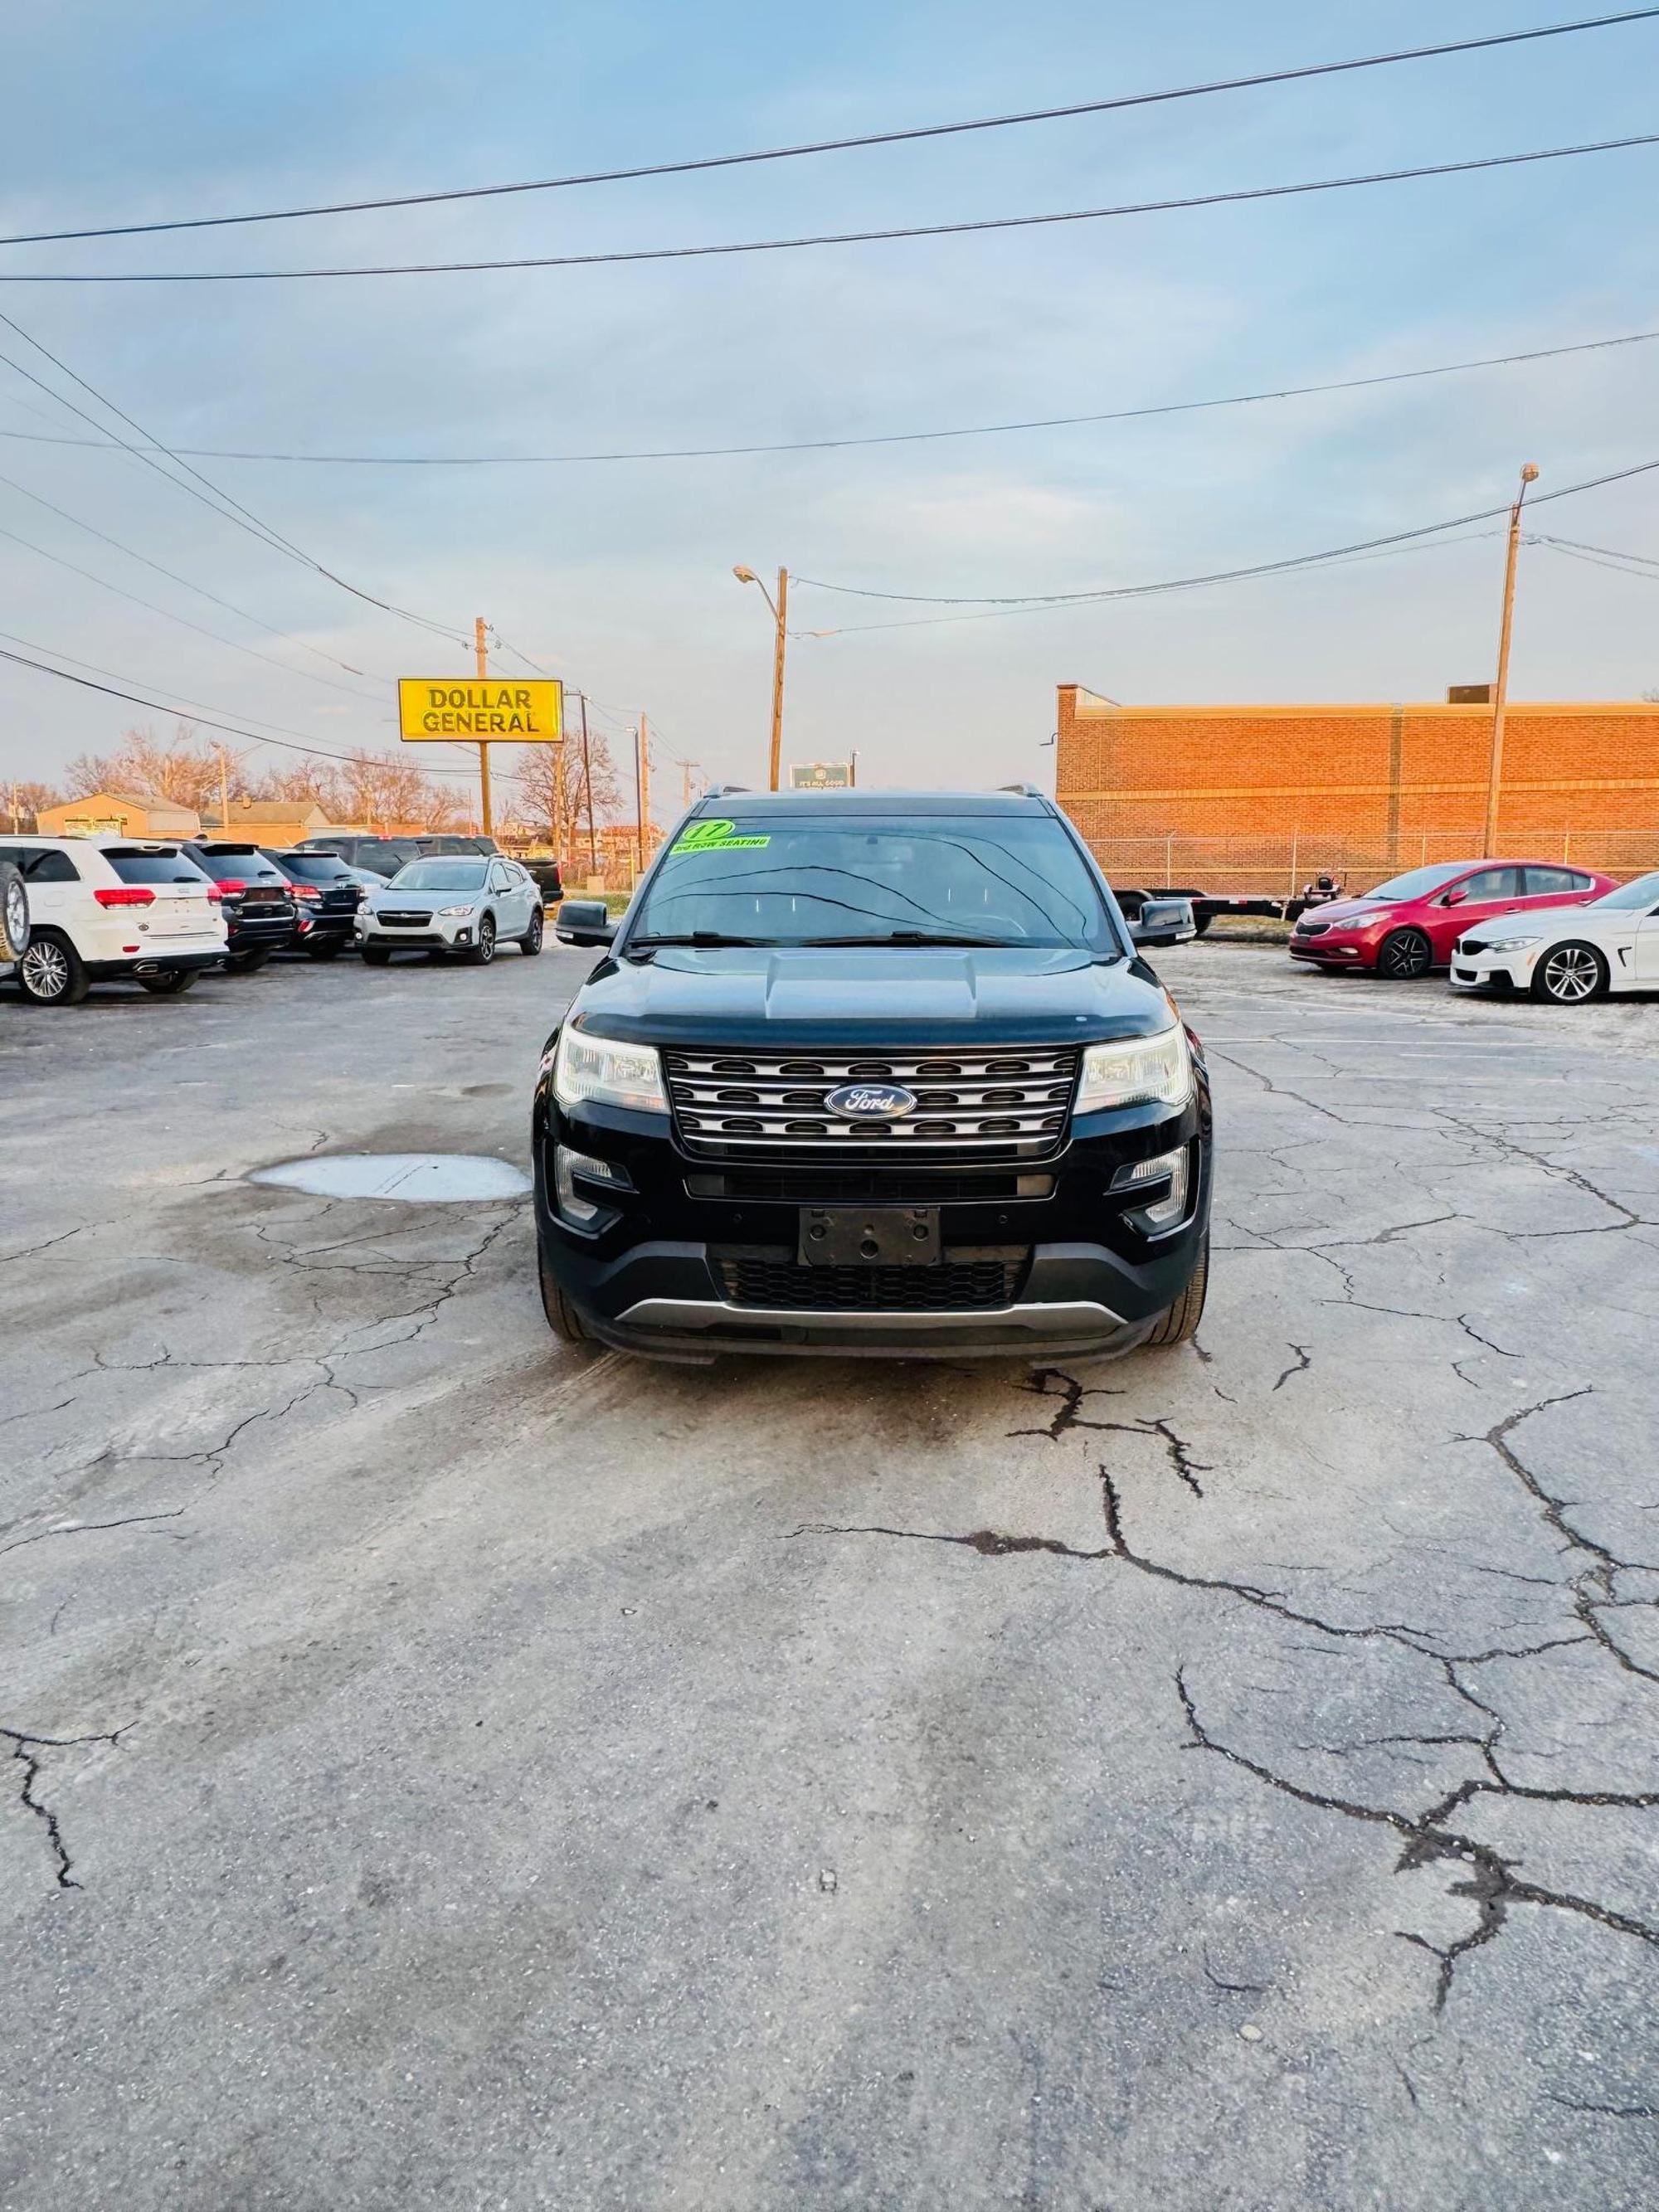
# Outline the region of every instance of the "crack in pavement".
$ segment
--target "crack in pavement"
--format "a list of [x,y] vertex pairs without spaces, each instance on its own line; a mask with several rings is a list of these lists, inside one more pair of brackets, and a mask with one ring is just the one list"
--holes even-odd
[[38,1796],[36,1789],[42,1770],[37,1749],[69,1747],[90,1743],[114,1743],[136,1723],[130,1722],[116,1730],[65,1738],[52,1737],[0,1725],[0,1739],[11,1743],[13,1761],[22,1764],[20,1802],[46,1828],[54,1864],[56,1884],[60,1890],[82,1889],[85,1887],[73,1875],[73,1862],[55,1810]]
[[1307,1371],[1311,1364],[1311,1355],[1309,1347],[1291,1342],[1287,1347],[1297,1355],[1297,1363],[1283,1370],[1272,1387],[1272,1392],[1276,1393],[1295,1375]]

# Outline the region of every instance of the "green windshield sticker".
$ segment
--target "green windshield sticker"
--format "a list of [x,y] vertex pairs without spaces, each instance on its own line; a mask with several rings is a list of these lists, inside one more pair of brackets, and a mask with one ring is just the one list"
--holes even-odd
[[734,822],[725,819],[704,819],[691,823],[672,848],[672,854],[769,847],[770,841],[769,835],[738,835]]

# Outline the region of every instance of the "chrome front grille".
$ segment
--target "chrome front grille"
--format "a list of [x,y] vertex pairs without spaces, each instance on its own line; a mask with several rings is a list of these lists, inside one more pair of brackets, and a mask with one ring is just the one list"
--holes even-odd
[[[664,1063],[676,1126],[688,1150],[752,1157],[758,1148],[832,1146],[839,1153],[947,1151],[1006,1158],[1035,1158],[1057,1150],[1064,1139],[1079,1057],[1077,1048],[988,1050],[835,1053],[664,1052]],[[915,1095],[915,1109],[895,1120],[848,1119],[827,1109],[826,1097],[841,1085],[861,1080],[899,1085]]]

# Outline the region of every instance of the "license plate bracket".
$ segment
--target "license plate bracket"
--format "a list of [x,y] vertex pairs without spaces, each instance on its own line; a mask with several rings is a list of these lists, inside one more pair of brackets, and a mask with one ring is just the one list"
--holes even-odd
[[799,1213],[798,1259],[800,1265],[933,1266],[941,1263],[939,1209],[936,1206],[872,1206],[863,1208],[801,1208]]

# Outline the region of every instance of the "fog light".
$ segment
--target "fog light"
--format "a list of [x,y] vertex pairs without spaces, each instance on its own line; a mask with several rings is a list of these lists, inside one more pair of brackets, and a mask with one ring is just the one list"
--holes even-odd
[[1178,1224],[1185,1216],[1189,1180],[1189,1147],[1183,1146],[1175,1151],[1120,1168],[1113,1178],[1113,1190],[1130,1190],[1168,1181],[1170,1187],[1166,1194],[1136,1212],[1134,1218],[1147,1234],[1156,1234]]
[[560,1145],[555,1150],[555,1182],[560,1214],[578,1226],[591,1226],[605,1210],[598,1204],[577,1194],[574,1179],[579,1175],[587,1181],[603,1182],[622,1190],[632,1187],[626,1172],[605,1161]]

